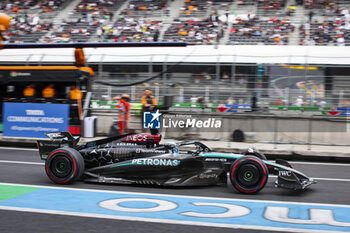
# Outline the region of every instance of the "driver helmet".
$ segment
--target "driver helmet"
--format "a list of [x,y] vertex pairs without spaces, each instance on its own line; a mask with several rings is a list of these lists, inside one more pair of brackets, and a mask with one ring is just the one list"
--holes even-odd
[[171,150],[172,153],[178,153],[178,151],[177,144],[174,142],[168,142],[164,144],[167,148]]

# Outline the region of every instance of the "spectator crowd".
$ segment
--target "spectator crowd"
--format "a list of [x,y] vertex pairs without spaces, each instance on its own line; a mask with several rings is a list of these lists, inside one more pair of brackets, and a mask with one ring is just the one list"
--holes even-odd
[[186,17],[201,16],[205,15],[206,11],[209,9],[213,2],[212,1],[200,0],[185,0],[185,5],[181,7],[179,13],[181,18],[182,17]]
[[336,16],[332,19],[321,21],[309,19],[311,23],[302,25],[299,28],[300,33],[299,36],[299,45],[315,45],[344,46],[349,45],[350,35],[350,14],[348,9],[344,8],[336,8],[334,12]]
[[19,13],[23,13],[23,11],[30,10],[38,10],[42,12],[51,12],[59,9],[63,4],[66,0],[3,0],[5,1],[0,1],[0,8],[3,12],[8,13],[15,13],[13,14]]
[[149,0],[145,1],[137,0],[130,0],[130,1],[127,8],[122,11],[122,15],[151,15],[158,11],[165,10],[167,9],[167,0]]
[[147,42],[158,41],[159,37],[159,32],[162,27],[162,21],[151,20],[147,19],[141,18],[121,17],[115,22],[113,26],[109,27],[99,27],[96,32],[98,37],[98,41],[113,42]]
[[241,44],[239,43],[248,44],[256,44],[263,45],[261,44],[278,45],[284,45],[288,44],[289,40],[289,33],[293,32],[295,28],[288,19],[279,19],[275,17],[268,20],[262,20],[256,17],[244,19],[238,18],[234,21],[230,30],[230,35],[229,44]]
[[[44,41],[49,43],[54,42],[83,42],[90,41],[117,42],[183,41],[198,45],[203,44],[213,44],[224,41],[228,44],[277,45],[285,45],[290,44],[290,36],[294,30],[294,26],[289,18],[290,14],[278,14],[270,9],[288,10],[297,8],[288,4],[302,5],[306,10],[306,17],[309,23],[299,25],[299,45],[337,45],[342,46],[347,45],[350,38],[350,16],[349,11],[350,1],[324,0],[250,0],[222,1],[240,5],[253,4],[257,6],[256,11],[250,9],[243,17],[230,10],[216,10],[218,0],[184,0],[179,13],[179,17],[164,21],[166,17],[170,15],[172,1],[167,0],[81,0],[67,17],[53,26],[52,19],[47,19],[42,12],[57,12],[68,4],[68,0],[5,0],[0,2],[0,7],[2,11],[12,16],[12,25],[9,31],[4,34],[5,38],[11,38],[11,42],[18,43]],[[259,9],[263,9],[263,12],[273,12],[268,18],[259,13]],[[127,1],[126,8],[118,10]],[[222,38],[228,31],[228,40]],[[330,17],[319,18],[319,14]],[[233,25],[228,28],[229,22]],[[159,12],[163,13],[159,18]],[[177,12],[178,8],[172,10]]]
[[33,43],[37,42],[40,38],[52,28],[52,23],[48,23],[44,22],[36,15],[19,15],[14,17],[13,17],[11,21],[11,26],[9,30],[4,34],[5,38],[6,39],[13,43]]
[[307,9],[322,9],[331,8],[335,8],[337,1],[335,0],[304,0],[304,7]]
[[111,0],[107,1],[101,0],[96,1],[92,0],[82,0],[75,9],[76,14],[77,13],[81,13],[87,21],[91,20],[94,18],[100,17],[101,18],[112,19],[114,14],[114,7],[117,3],[119,1],[115,0]]
[[286,0],[257,0],[258,6],[258,7],[262,7],[266,10],[275,9],[279,9],[285,7],[286,3]]

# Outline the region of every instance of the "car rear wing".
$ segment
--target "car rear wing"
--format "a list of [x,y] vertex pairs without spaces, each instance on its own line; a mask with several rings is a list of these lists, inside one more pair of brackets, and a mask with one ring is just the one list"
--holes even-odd
[[74,137],[68,132],[55,132],[53,133],[49,133],[45,134],[46,136],[50,138],[50,140],[38,140],[37,143],[37,148],[38,146],[40,156],[42,160],[46,160],[50,153],[54,150],[58,148],[64,147],[68,147],[75,148],[80,138],[79,136]]

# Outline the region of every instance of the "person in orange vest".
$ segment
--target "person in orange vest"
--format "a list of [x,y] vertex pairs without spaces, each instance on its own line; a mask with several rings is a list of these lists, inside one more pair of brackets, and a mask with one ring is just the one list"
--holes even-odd
[[53,101],[55,94],[55,89],[53,88],[53,84],[49,84],[49,85],[45,87],[42,91],[42,95],[45,99],[47,101]]
[[128,132],[128,122],[130,118],[130,105],[129,100],[130,102],[130,97],[128,94],[124,94],[120,97],[115,97],[113,98],[119,100],[119,102],[117,106],[116,107],[120,110],[118,116],[118,122],[119,132],[120,134],[124,134]]
[[157,105],[157,102],[154,96],[150,95],[152,94],[152,91],[148,90],[145,90],[142,97],[141,98],[142,107],[143,111],[150,111],[154,110]]
[[[81,90],[80,90],[75,86],[71,86],[70,95],[70,100],[72,104],[70,109],[71,113],[71,116],[74,121],[82,120],[82,100],[83,94]],[[78,114],[77,116],[75,111],[76,109],[76,105],[78,106],[77,110]]]
[[70,95],[70,100],[77,101],[77,100],[81,100],[83,95],[81,91],[82,90],[80,90],[75,86],[71,86]]
[[33,84],[28,85],[23,91],[23,94],[26,100],[31,101],[33,101],[35,96],[35,85]]

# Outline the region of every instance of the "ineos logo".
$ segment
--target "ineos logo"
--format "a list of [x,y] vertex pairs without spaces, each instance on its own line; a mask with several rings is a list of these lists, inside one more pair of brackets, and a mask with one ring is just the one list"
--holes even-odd
[[147,139],[147,135],[131,135],[126,137],[126,141],[146,141]]

